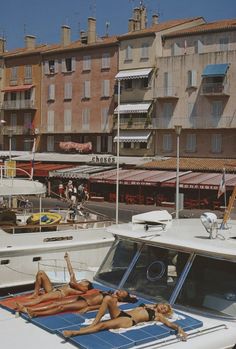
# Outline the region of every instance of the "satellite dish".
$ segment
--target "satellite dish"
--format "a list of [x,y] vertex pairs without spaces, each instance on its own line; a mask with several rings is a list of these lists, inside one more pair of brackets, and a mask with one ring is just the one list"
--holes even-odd
[[203,213],[200,217],[202,223],[207,232],[210,234],[210,239],[213,239],[217,237],[218,227],[217,221],[217,217],[214,213],[210,212],[205,212],[207,213]]

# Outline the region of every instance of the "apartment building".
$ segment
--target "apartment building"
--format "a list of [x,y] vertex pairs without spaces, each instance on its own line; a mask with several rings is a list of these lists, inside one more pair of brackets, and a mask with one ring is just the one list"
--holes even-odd
[[114,92],[115,76],[118,70],[118,42],[116,37],[106,37],[98,38],[96,34],[96,20],[93,18],[88,18],[88,28],[87,32],[81,32],[80,40],[71,43],[71,32],[68,26],[61,27],[61,42],[58,47],[47,50],[42,53],[42,64],[43,68],[42,79],[42,107],[41,120],[37,131],[41,137],[41,151],[60,151],[60,142],[67,142],[71,141],[79,143],[92,142],[92,152],[97,153],[112,153],[112,134],[114,102]]
[[[0,38],[0,90],[2,90],[4,81],[3,82],[4,73],[3,75],[4,69],[4,65],[3,54],[5,50],[5,42],[4,38]],[[3,120],[4,116],[2,108],[0,107],[0,149],[1,151],[3,147],[3,132],[4,122]],[[0,106],[1,106],[2,106],[3,100],[3,96],[0,92]]]
[[32,149],[34,138],[35,137],[34,130],[40,119],[41,111],[41,52],[47,47],[44,45],[36,46],[36,38],[28,34],[25,38],[25,47],[17,50],[3,53],[4,65],[4,69],[2,89],[2,100],[1,109],[2,117],[5,122],[2,128],[2,132],[4,139],[3,149],[9,149],[9,144],[11,144],[11,150],[21,150],[28,151]]
[[180,136],[180,156],[187,157],[234,158],[236,153],[236,107],[235,103],[236,97],[236,21],[233,19],[207,23],[188,29],[162,35],[163,48],[162,53],[158,58],[158,74],[156,78],[156,88],[155,92],[156,106],[156,134],[155,153],[167,156],[176,156],[176,135],[174,131],[175,124],[183,127]]
[[116,76],[119,92],[117,99],[118,104],[114,112],[114,140],[117,141],[117,129],[119,126],[120,154],[125,155],[155,155],[157,150],[156,143],[157,132],[156,132],[159,116],[156,111],[158,103],[163,103],[158,100],[155,92],[160,90],[158,77],[160,68],[159,65],[159,59],[163,54],[163,44],[162,37],[169,33],[198,26],[206,22],[201,17],[179,20],[174,20],[158,24],[158,15],[153,15],[151,27],[147,28],[146,23],[146,8],[142,5],[134,10],[133,17],[129,22],[129,33],[118,37],[119,41],[119,72]]

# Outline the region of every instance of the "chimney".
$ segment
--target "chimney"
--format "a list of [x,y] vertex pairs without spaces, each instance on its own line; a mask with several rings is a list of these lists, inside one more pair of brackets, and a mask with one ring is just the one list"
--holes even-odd
[[66,46],[70,44],[71,42],[71,28],[69,26],[65,25],[64,24],[61,28],[61,44],[62,46]]
[[25,38],[25,48],[28,49],[34,49],[36,46],[36,37],[31,35],[26,35]]
[[80,39],[82,44],[87,44],[87,33],[83,30],[81,30],[80,33]]
[[152,17],[152,25],[154,25],[158,24],[158,20],[159,16],[157,14],[153,14]]
[[5,52],[5,44],[6,42],[4,38],[0,37],[0,54]]
[[88,20],[88,44],[91,44],[96,42],[96,19],[92,17],[89,17]]
[[141,28],[141,24],[139,20],[134,20],[135,31],[139,31]]
[[131,32],[135,30],[134,20],[132,17],[130,20],[129,18],[128,27],[128,31]]
[[140,25],[141,29],[140,27],[141,30],[146,28],[147,26],[147,12],[146,7],[142,6],[140,8]]

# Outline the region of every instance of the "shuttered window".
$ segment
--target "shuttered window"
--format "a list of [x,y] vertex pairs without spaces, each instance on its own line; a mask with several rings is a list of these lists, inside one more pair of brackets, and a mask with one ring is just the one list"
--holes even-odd
[[91,56],[84,56],[83,59],[83,71],[90,71],[91,69]]
[[70,109],[66,110],[64,112],[64,130],[65,132],[69,132],[71,131],[72,121],[72,113]]
[[89,130],[90,116],[90,109],[87,108],[83,110],[82,113],[82,129],[85,130]]
[[50,101],[54,101],[55,99],[55,84],[50,84],[48,87],[48,100]]
[[85,82],[84,80],[84,97],[85,99],[89,99],[91,97],[90,92],[90,81],[86,80]]
[[108,108],[102,108],[101,113],[101,127],[102,131],[107,131],[109,128],[109,117]]
[[222,149],[222,135],[220,134],[214,134],[212,135],[211,144],[211,149],[212,153],[221,153]]
[[47,118],[47,131],[50,132],[54,132],[54,111],[48,111]]
[[50,135],[51,136],[47,136],[47,151],[49,152],[53,152],[54,150],[54,136]]
[[186,151],[189,152],[195,152],[196,150],[196,134],[187,134],[186,139]]
[[109,69],[110,67],[110,54],[108,53],[104,53],[102,56],[102,67],[100,68],[105,69]]
[[109,97],[110,95],[110,80],[102,80],[102,97]]
[[64,88],[64,99],[72,99],[72,83],[68,82],[70,83],[65,83]]
[[163,137],[163,150],[164,152],[168,152],[172,151],[172,138],[171,134],[164,134]]

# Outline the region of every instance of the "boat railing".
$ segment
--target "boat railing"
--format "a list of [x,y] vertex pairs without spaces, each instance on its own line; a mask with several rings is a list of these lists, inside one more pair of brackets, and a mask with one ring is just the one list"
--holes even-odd
[[81,229],[98,228],[106,227],[112,224],[114,222],[108,219],[103,219],[105,220],[94,221],[96,220],[90,220],[73,223],[74,222],[61,222],[57,224],[27,224],[19,225],[11,224],[11,223],[2,225],[1,228],[8,233],[12,234],[33,233],[52,231],[75,230]]

